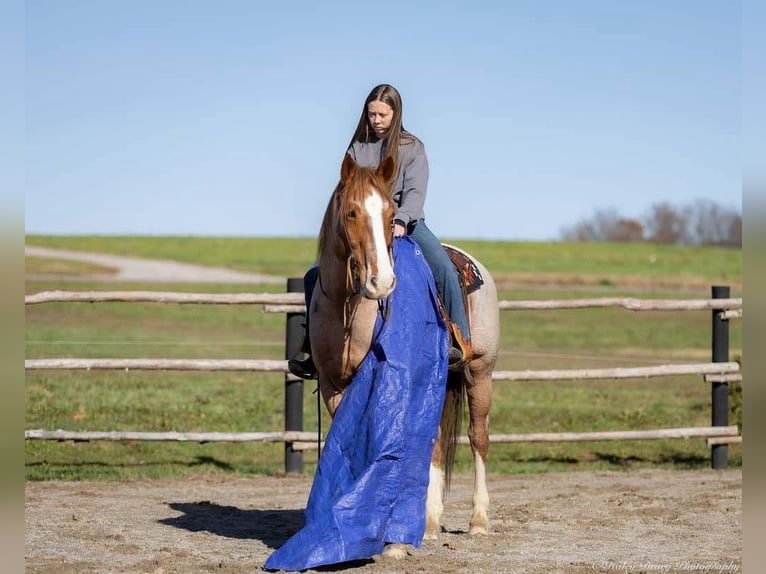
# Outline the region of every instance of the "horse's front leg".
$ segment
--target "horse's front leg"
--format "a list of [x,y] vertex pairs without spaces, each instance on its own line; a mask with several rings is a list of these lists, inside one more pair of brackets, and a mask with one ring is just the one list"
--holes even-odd
[[470,423],[468,433],[475,464],[474,477],[473,510],[469,528],[469,534],[488,534],[490,527],[488,515],[489,497],[486,480],[486,467],[489,445],[489,412],[491,404],[492,383],[491,371],[474,377],[474,384],[467,388]]
[[433,540],[438,539],[441,529],[441,518],[443,511],[444,479],[444,475],[442,459],[442,453],[439,436],[436,441],[433,453],[430,467],[429,484],[427,491],[426,512],[426,527],[424,535],[424,540]]

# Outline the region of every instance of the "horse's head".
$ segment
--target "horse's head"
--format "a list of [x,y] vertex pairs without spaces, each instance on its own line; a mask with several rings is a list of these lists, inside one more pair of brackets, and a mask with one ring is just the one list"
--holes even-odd
[[394,204],[391,198],[391,186],[394,176],[395,165],[392,158],[388,158],[375,170],[358,166],[348,154],[342,164],[340,181],[333,199],[337,228],[337,254],[347,260],[348,275],[352,282],[354,290],[360,290],[366,298],[379,300],[388,296],[395,287],[396,280],[393,269],[392,254]]

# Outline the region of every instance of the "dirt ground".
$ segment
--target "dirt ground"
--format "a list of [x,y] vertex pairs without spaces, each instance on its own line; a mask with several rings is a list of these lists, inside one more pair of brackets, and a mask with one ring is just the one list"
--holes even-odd
[[[470,476],[457,475],[445,503],[444,532],[439,541],[429,541],[402,561],[369,560],[309,571],[359,571],[375,573],[497,573],[714,572],[735,572],[741,570],[742,542],[742,472],[734,470],[590,472],[490,477],[492,533],[487,536],[468,536],[472,481]],[[198,478],[173,481],[92,482],[27,482],[25,489],[25,561],[27,573],[239,573],[259,571],[269,554],[302,526],[302,513],[311,484],[311,477],[258,477],[242,479]]]

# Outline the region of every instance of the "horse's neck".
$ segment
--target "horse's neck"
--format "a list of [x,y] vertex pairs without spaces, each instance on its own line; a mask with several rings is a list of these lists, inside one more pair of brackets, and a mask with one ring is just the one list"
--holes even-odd
[[[338,384],[344,386],[350,379],[369,350],[371,343],[377,315],[377,302],[367,299],[360,294],[354,294],[352,287],[348,286],[346,261],[336,257],[320,258],[319,267],[321,292],[314,295],[322,299],[316,319],[312,319],[312,324],[321,325],[321,331],[324,335],[323,342],[319,344],[323,350],[320,354],[324,357],[341,357],[340,361],[330,361],[330,370],[328,376]],[[315,360],[324,360],[318,355]]]
[[348,270],[348,260],[341,258],[334,254],[328,254],[321,257],[319,263],[321,287],[323,294],[333,301],[340,303],[345,302],[352,294],[353,287],[349,285]]

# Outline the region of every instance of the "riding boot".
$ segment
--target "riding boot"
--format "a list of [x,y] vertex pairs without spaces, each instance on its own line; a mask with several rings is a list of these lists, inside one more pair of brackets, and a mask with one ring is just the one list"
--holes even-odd
[[304,360],[292,359],[288,360],[288,368],[290,372],[298,378],[307,379],[317,379],[317,371],[312,358],[309,354]]
[[462,361],[463,355],[462,351],[454,345],[450,347],[448,354],[448,363],[450,367],[456,365]]
[[307,379],[317,379],[317,371],[311,355],[311,350],[308,332],[308,326],[306,326],[306,333],[300,350],[308,356],[301,360],[294,358],[288,360],[288,368],[290,372],[298,378]]
[[454,323],[450,321],[450,329],[452,336],[452,345],[449,351],[449,370],[460,370],[473,359],[473,352],[470,339],[464,338],[459,327]]

